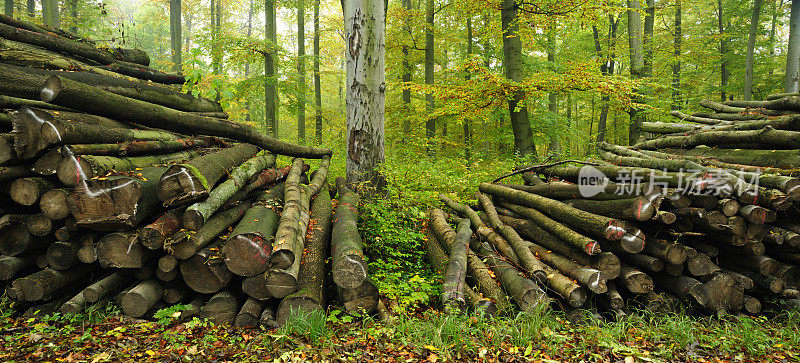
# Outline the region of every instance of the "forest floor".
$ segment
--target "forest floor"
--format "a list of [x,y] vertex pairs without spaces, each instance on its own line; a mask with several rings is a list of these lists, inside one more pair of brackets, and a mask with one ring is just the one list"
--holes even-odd
[[[490,319],[480,316],[447,316],[436,311],[441,285],[425,262],[422,228],[427,208],[437,205],[437,193],[445,191],[460,200],[469,200],[478,183],[507,172],[516,160],[485,162],[476,159],[469,169],[459,160],[448,159],[432,161],[403,154],[400,161],[388,155],[386,172],[390,185],[388,197],[360,207],[360,228],[370,262],[370,273],[391,313],[387,320],[381,321],[376,317],[357,317],[344,314],[333,304],[327,313],[291,317],[283,328],[272,330],[219,326],[197,319],[182,323],[173,318],[180,307],[167,308],[156,314],[158,321],[133,320],[121,317],[119,309],[113,305],[97,305],[78,315],[56,315],[34,319],[12,318],[5,296],[0,301],[0,361],[183,361],[194,360],[235,361],[244,360],[265,361],[424,361],[638,361],[800,361],[800,312],[776,312],[757,317],[728,317],[720,319],[683,314],[655,315],[640,312],[620,322],[606,322],[588,318],[582,323],[570,322],[562,312],[551,311]],[[334,169],[333,176],[343,171]]]

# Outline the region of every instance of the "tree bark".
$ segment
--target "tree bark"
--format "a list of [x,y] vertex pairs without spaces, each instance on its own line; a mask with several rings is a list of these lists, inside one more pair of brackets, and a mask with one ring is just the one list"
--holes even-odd
[[[330,243],[331,235],[332,211],[330,193],[319,193],[311,203],[310,217],[314,226],[310,230],[310,234],[307,239],[306,249],[298,276],[298,292],[288,296],[281,301],[277,310],[277,321],[281,324],[285,323],[287,317],[294,313],[301,312],[310,313],[316,311],[324,311],[326,305],[324,284],[326,279],[325,262],[327,254],[327,248]],[[327,180],[323,185],[327,187]]]
[[754,0],[752,14],[750,21],[750,28],[747,46],[744,87],[744,100],[749,101],[752,99],[754,70],[754,51],[757,34],[759,26],[760,14],[763,0]]
[[173,65],[172,70],[177,73],[182,73],[182,40],[181,5],[181,0],[170,0],[169,3],[170,30],[171,50],[172,61]]
[[274,240],[272,253],[269,257],[270,267],[280,270],[291,268],[294,272],[291,276],[296,279],[302,255],[305,235],[307,231],[309,220],[309,207],[310,201],[309,188],[300,183],[300,173],[303,163],[303,159],[295,158],[291,170],[284,184],[284,196],[285,202]]
[[275,0],[264,0],[265,26],[265,41],[268,47],[264,53],[264,66],[265,118],[265,122],[268,134],[274,138],[278,138],[278,121],[277,116],[278,106],[277,79],[275,69],[276,68],[275,61],[278,47],[277,40],[277,34],[276,5]]
[[181,208],[173,208],[164,213],[154,221],[143,228],[139,234],[138,239],[141,244],[150,249],[163,249],[166,237],[170,236],[183,227],[181,217],[183,209]]
[[189,258],[180,262],[179,268],[184,281],[189,288],[196,292],[206,294],[215,293],[228,286],[232,278],[232,274],[226,267],[219,251],[223,244],[223,240],[218,239],[201,250]]
[[206,199],[200,202],[196,202],[187,208],[183,215],[183,224],[186,229],[195,231],[201,228],[206,221],[232,196],[242,188],[248,180],[250,180],[258,173],[266,168],[274,165],[275,161],[275,155],[268,153],[262,152],[257,154],[237,167],[229,171],[229,178],[211,191]]
[[346,176],[348,185],[352,188],[362,185],[366,186],[355,190],[365,197],[369,197],[374,194],[382,193],[386,185],[385,177],[378,171],[385,160],[384,118],[385,104],[385,8],[386,4],[382,1],[351,0],[347,5],[345,11],[347,49],[346,53],[347,67],[347,99],[346,103],[347,121],[347,141]]
[[64,288],[87,275],[91,270],[89,266],[84,265],[65,271],[59,271],[49,268],[44,269],[30,275],[13,280],[12,285],[17,294],[16,301],[38,301],[50,297],[59,290]]
[[277,154],[297,156],[321,157],[332,153],[327,149],[306,147],[281,141],[265,135],[252,127],[227,121],[183,113],[165,107],[127,98],[87,86],[83,84],[59,77],[50,77],[42,90],[43,100],[58,105],[71,105],[84,111],[93,114],[119,117],[136,123],[158,127],[171,131],[227,137],[254,144]]
[[366,262],[363,252],[363,243],[357,228],[358,214],[357,208],[359,200],[357,195],[343,184],[338,192],[339,199],[333,219],[331,242],[332,269],[333,281],[342,288],[353,289],[361,285],[367,277]]
[[[402,61],[402,80],[403,84],[402,91],[402,100],[405,113],[403,121],[403,134],[406,140],[411,137],[411,124],[410,119],[412,110],[411,101],[411,94],[410,83],[412,80],[412,72],[409,47],[404,41],[402,48],[402,52],[403,56]],[[411,34],[412,10],[412,0],[401,0],[403,12],[402,28],[403,34]]]
[[552,234],[574,248],[578,249],[586,255],[596,255],[602,252],[599,244],[594,239],[584,236],[558,221],[553,219],[533,208],[528,208],[510,204],[502,203],[500,205],[508,208],[515,213],[533,222],[541,228]]
[[792,1],[791,8],[791,13],[789,23],[790,26],[786,66],[785,68],[784,89],[784,93],[796,93],[800,92],[800,87],[798,83],[800,80],[800,2],[796,2]]
[[[503,63],[506,78],[517,83],[523,82],[524,76],[524,66],[522,58],[522,44],[519,34],[519,26],[517,16],[518,6],[515,0],[503,0],[501,7],[501,19],[503,35],[502,39],[504,59]],[[523,156],[536,156],[536,150],[525,100],[526,96],[523,90],[517,90],[508,102],[511,122],[516,150]]]
[[76,186],[82,181],[104,176],[110,173],[117,172],[132,172],[135,176],[137,170],[157,165],[163,165],[186,161],[198,156],[204,151],[200,149],[189,150],[168,154],[162,154],[128,157],[118,157],[95,155],[68,156],[60,162],[56,173],[61,183],[67,186]]
[[436,119],[433,115],[435,110],[435,96],[432,90],[434,83],[434,66],[435,60],[434,37],[435,26],[434,25],[434,0],[426,0],[425,45],[425,66],[424,70],[425,84],[432,89],[427,90],[425,97],[426,103],[426,140],[428,156],[435,157],[436,153],[436,147],[434,141],[436,134]]
[[254,276],[264,273],[269,266],[268,262],[272,247],[270,241],[274,238],[278,226],[279,216],[276,211],[283,203],[283,184],[279,184],[269,190],[264,192],[253,205],[245,213],[241,220],[231,233],[222,251],[227,268],[233,273],[240,276]]
[[305,98],[306,94],[305,90],[306,86],[305,61],[305,0],[299,0],[297,4],[297,47],[298,51],[297,56],[297,69],[298,74],[297,93],[298,106],[297,113],[298,142],[301,144],[305,143]]
[[231,208],[221,212],[212,217],[205,223],[203,227],[194,233],[190,232],[186,233],[179,231],[170,237],[165,244],[165,250],[176,258],[182,260],[189,259],[213,241],[224,231],[230,226],[239,221],[245,212],[251,205],[247,202],[241,202]]
[[315,100],[315,114],[316,138],[317,144],[322,144],[323,134],[322,126],[323,121],[322,114],[321,88],[320,69],[320,33],[319,14],[320,0],[314,0],[313,6],[314,16],[313,14],[314,28],[314,37],[313,41],[314,53],[313,72]]
[[108,234],[101,238],[97,245],[98,262],[102,268],[143,268],[147,262],[153,258],[155,254],[140,244],[137,239],[138,231],[130,232],[116,232]]
[[681,110],[683,102],[681,88],[681,64],[683,39],[682,16],[682,0],[675,0],[674,36],[674,49],[673,53],[674,57],[672,67],[672,101],[671,110]]
[[207,197],[214,186],[223,176],[253,156],[258,152],[258,148],[249,144],[238,144],[238,145],[194,158],[185,163],[170,166],[160,179],[156,191],[158,198],[168,207],[180,205]]
[[480,244],[478,253],[499,278],[504,288],[518,305],[522,311],[531,312],[546,308],[548,299],[546,293],[533,281],[524,277],[521,273],[501,257],[494,253],[489,245],[485,243]]
[[723,16],[723,0],[718,0],[717,7],[718,28],[720,39],[719,51],[720,53],[720,95],[721,101],[725,101],[727,99],[726,94],[730,72],[728,69],[728,45],[729,37],[726,33],[726,29]]
[[248,298],[242,306],[235,318],[233,325],[237,327],[258,327],[260,318],[262,314],[265,303],[259,300],[251,298]]

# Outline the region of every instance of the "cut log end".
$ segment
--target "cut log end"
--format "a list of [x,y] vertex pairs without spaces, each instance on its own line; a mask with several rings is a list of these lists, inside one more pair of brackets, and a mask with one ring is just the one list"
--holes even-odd
[[297,291],[298,286],[296,278],[290,274],[282,271],[273,270],[269,272],[266,281],[267,289],[271,296],[278,298],[283,298]]
[[625,225],[623,222],[615,220],[611,220],[606,226],[605,230],[603,232],[603,236],[610,241],[614,241],[622,239],[626,234],[626,230]]
[[253,233],[235,235],[230,238],[222,249],[226,266],[234,274],[247,277],[257,275],[265,272],[269,266],[269,258],[272,251],[272,244],[268,241],[264,240],[260,235]]
[[156,194],[166,207],[181,205],[201,199],[207,196],[209,192],[200,179],[185,166],[181,165],[173,165],[165,172],[160,180],[156,189]]
[[88,161],[78,156],[71,156],[63,159],[59,164],[56,173],[59,180],[62,183],[67,186],[74,186],[78,184],[80,180],[85,180],[93,178],[95,176],[91,166]]
[[40,96],[43,102],[51,102],[57,98],[62,88],[62,83],[60,77],[56,76],[50,76],[46,81],[40,92]]
[[354,289],[361,285],[367,277],[367,272],[365,268],[365,264],[362,257],[357,255],[345,255],[339,260],[337,264],[332,267],[333,281],[339,286],[348,289]]
[[294,263],[295,259],[294,253],[289,249],[283,249],[275,251],[271,253],[269,262],[271,268],[280,269],[286,269],[290,267]]
[[627,232],[619,239],[620,243],[620,247],[625,251],[631,253],[638,253],[643,251],[645,246],[645,235],[642,231],[637,228],[628,228]]
[[186,210],[183,215],[183,223],[186,229],[193,231],[199,230],[204,224],[205,220],[203,216],[199,211],[195,210]]

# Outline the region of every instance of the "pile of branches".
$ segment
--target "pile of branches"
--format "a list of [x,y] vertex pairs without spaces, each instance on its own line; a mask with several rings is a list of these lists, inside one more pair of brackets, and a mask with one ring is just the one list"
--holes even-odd
[[492,313],[515,306],[525,311],[557,304],[569,311],[589,307],[616,320],[629,316],[632,307],[652,311],[672,311],[683,308],[702,314],[758,314],[765,308],[800,308],[800,180],[795,175],[800,149],[800,125],[800,95],[778,95],[767,101],[731,101],[724,104],[703,101],[714,113],[690,116],[672,112],[687,123],[645,123],[643,130],[660,136],[626,147],[604,143],[598,144],[598,162],[565,162],[520,168],[525,185],[482,182],[476,195],[479,204],[472,206],[458,203],[443,195],[439,197],[451,211],[436,210],[429,211],[427,251],[431,264],[445,275],[442,299],[446,309],[467,307]]
[[[127,316],[148,317],[160,308],[177,303],[188,305],[180,319],[202,316],[219,323],[276,326],[293,314],[325,309],[329,271],[325,261],[331,256],[333,281],[338,295],[347,310],[374,310],[378,303],[378,291],[367,275],[362,243],[356,227],[358,197],[340,180],[332,187],[327,180],[331,150],[287,143],[267,136],[250,126],[229,122],[218,103],[182,93],[168,85],[183,83],[183,77],[148,69],[146,52],[107,49],[59,30],[37,26],[0,16],[0,124],[6,133],[0,134],[0,199],[0,282],[15,309],[25,315],[78,312],[95,302],[116,301]],[[322,159],[317,170],[309,176],[303,158]],[[277,155],[293,156],[292,165],[276,166]],[[331,202],[338,193],[339,203]]]

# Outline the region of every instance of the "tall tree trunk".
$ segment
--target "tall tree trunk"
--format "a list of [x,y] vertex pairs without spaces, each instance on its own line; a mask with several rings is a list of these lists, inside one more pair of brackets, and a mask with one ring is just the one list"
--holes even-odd
[[277,52],[276,11],[275,0],[265,0],[265,32],[268,45],[264,55],[264,66],[265,78],[264,82],[265,94],[265,122],[267,126],[267,132],[272,136],[278,138],[278,122],[277,118],[278,96],[276,88],[277,79],[275,69],[275,61],[274,56]]
[[[593,33],[595,45],[595,49],[600,59],[605,59],[601,66],[601,74],[608,75],[614,74],[615,68],[615,54],[617,29],[619,18],[614,19],[613,15],[609,15],[608,48],[605,55],[603,53],[598,30],[593,25]],[[601,98],[602,108],[597,122],[598,130],[596,141],[599,142],[605,141],[606,127],[609,109],[610,97],[604,93]],[[591,132],[591,124],[590,129]]]
[[297,7],[297,26],[298,32],[297,36],[298,58],[297,62],[298,82],[297,99],[298,97],[297,123],[298,133],[298,142],[302,144],[305,142],[305,89],[306,85],[305,64],[305,0],[299,0]]
[[[471,145],[472,141],[471,126],[472,121],[469,117],[465,117],[463,121],[464,135],[464,141],[465,159],[467,163],[467,167],[471,165]],[[470,15],[467,19],[466,27],[467,29],[467,36],[466,40],[467,46],[467,58],[471,59],[473,52],[473,39],[472,18]],[[471,76],[468,69],[465,76],[465,80],[470,80]]]
[[798,83],[800,80],[800,1],[792,1],[791,7],[790,24],[789,41],[787,55],[787,61],[785,71],[785,78],[784,93],[797,93],[800,89]]
[[[646,77],[646,73],[644,61],[644,52],[643,31],[640,10],[641,9],[638,0],[627,0],[628,35],[628,39],[630,56],[630,73],[632,78],[637,79]],[[632,107],[628,111],[630,116],[629,133],[629,145],[633,145],[637,142],[640,135],[640,129],[644,116],[642,110]],[[642,103],[644,100],[636,96],[632,101],[636,103]]]
[[4,13],[6,16],[13,17],[14,9],[14,0],[5,0],[5,1]]
[[[248,15],[246,36],[249,40],[252,35],[252,21],[254,10],[254,0],[250,0]],[[245,103],[246,115],[246,122],[249,123],[251,122],[251,111],[250,100],[246,99]],[[249,62],[245,62],[245,79],[249,79],[250,73],[250,66]],[[266,127],[266,122],[263,126]]]
[[763,0],[754,0],[752,15],[747,46],[746,62],[745,71],[744,98],[747,102],[752,99],[753,83],[754,51],[756,38],[759,25],[760,14]]
[[721,59],[720,68],[720,95],[721,101],[725,101],[727,96],[726,91],[729,75],[729,71],[727,67],[728,40],[726,38],[727,36],[725,32],[726,29],[724,21],[723,0],[718,0],[718,29],[720,37],[720,55]]
[[170,10],[170,34],[172,57],[173,67],[173,71],[180,74],[182,70],[182,48],[181,44],[182,42],[181,11],[181,0],[169,0]]
[[[409,119],[411,111],[411,90],[406,86],[402,89],[402,99],[405,113],[403,120],[403,136],[407,138],[411,131],[410,119]],[[410,64],[410,55],[409,46],[404,43],[402,49],[403,58],[402,63],[403,68],[402,81],[406,84],[410,83],[412,80],[412,70]],[[412,5],[411,0],[401,0],[403,8],[405,12],[403,20],[403,33],[409,36],[411,35],[411,15]]]
[[[344,10],[346,24],[347,60],[347,94],[346,103],[347,125],[347,154],[346,165],[347,183],[352,186],[365,184],[379,192],[385,187],[385,178],[377,171],[385,159],[384,143],[385,79],[385,4],[383,0],[348,0]],[[368,190],[361,191],[369,194]]]
[[774,63],[776,51],[775,50],[775,44],[777,25],[777,18],[779,12],[783,7],[784,0],[780,0],[780,4],[778,5],[775,3],[779,0],[771,0],[772,9],[771,7],[772,14],[771,27],[769,35],[769,41],[770,63],[768,74],[771,75],[774,73]]
[[317,144],[322,144],[322,139],[323,135],[322,130],[322,124],[323,120],[322,115],[321,90],[320,67],[320,49],[319,11],[320,0],[314,0],[314,38],[313,42],[314,50],[314,78],[315,100],[315,106],[316,136]]
[[[518,6],[514,0],[503,0],[501,7],[501,17],[505,75],[507,79],[517,82],[523,82],[524,68],[522,57],[522,44],[518,32],[519,27],[517,17]],[[525,95],[523,91],[518,91],[509,102],[509,110],[516,151],[523,156],[531,156],[536,157],[536,151],[527,108],[525,104]]]
[[[547,40],[547,59],[552,71],[555,72],[555,57],[556,47],[555,30],[552,26],[548,29]],[[550,135],[550,143],[548,149],[548,154],[556,159],[560,158],[561,152],[561,146],[559,138],[560,132],[557,131],[557,127],[556,125],[554,134]],[[548,108],[552,115],[552,119],[557,120],[558,110],[558,94],[555,92],[549,92],[548,99]]]
[[680,88],[681,84],[681,70],[682,36],[682,0],[675,0],[674,40],[674,62],[672,66],[672,89],[672,101],[671,110],[680,110],[682,101]]
[[[211,52],[212,64],[212,73],[218,76],[222,73],[221,60],[222,56],[219,41],[220,23],[221,7],[219,3],[222,0],[211,0],[210,7],[211,16],[210,18],[212,30]],[[221,97],[221,93],[219,89],[216,89],[216,101],[219,102]]]
[[59,4],[58,0],[42,0],[42,5],[43,23],[48,26],[56,28],[60,28],[60,17]]
[[27,0],[27,6],[26,11],[29,18],[32,18],[28,20],[31,20],[35,17],[35,0]]
[[78,35],[78,0],[68,0],[68,2],[70,13],[70,25],[69,32],[74,35]]
[[183,34],[185,37],[185,46],[186,50],[191,49],[191,34],[193,23],[193,17],[194,13],[193,11],[189,11],[187,16],[185,18],[185,25],[184,23],[185,31],[184,30]]
[[[434,84],[434,2],[433,0],[426,0],[425,50],[425,84],[431,86]],[[433,141],[436,134],[436,119],[432,116],[435,106],[435,101],[433,93],[429,90],[426,94],[426,132],[427,152],[429,156],[435,156],[435,147]]]

